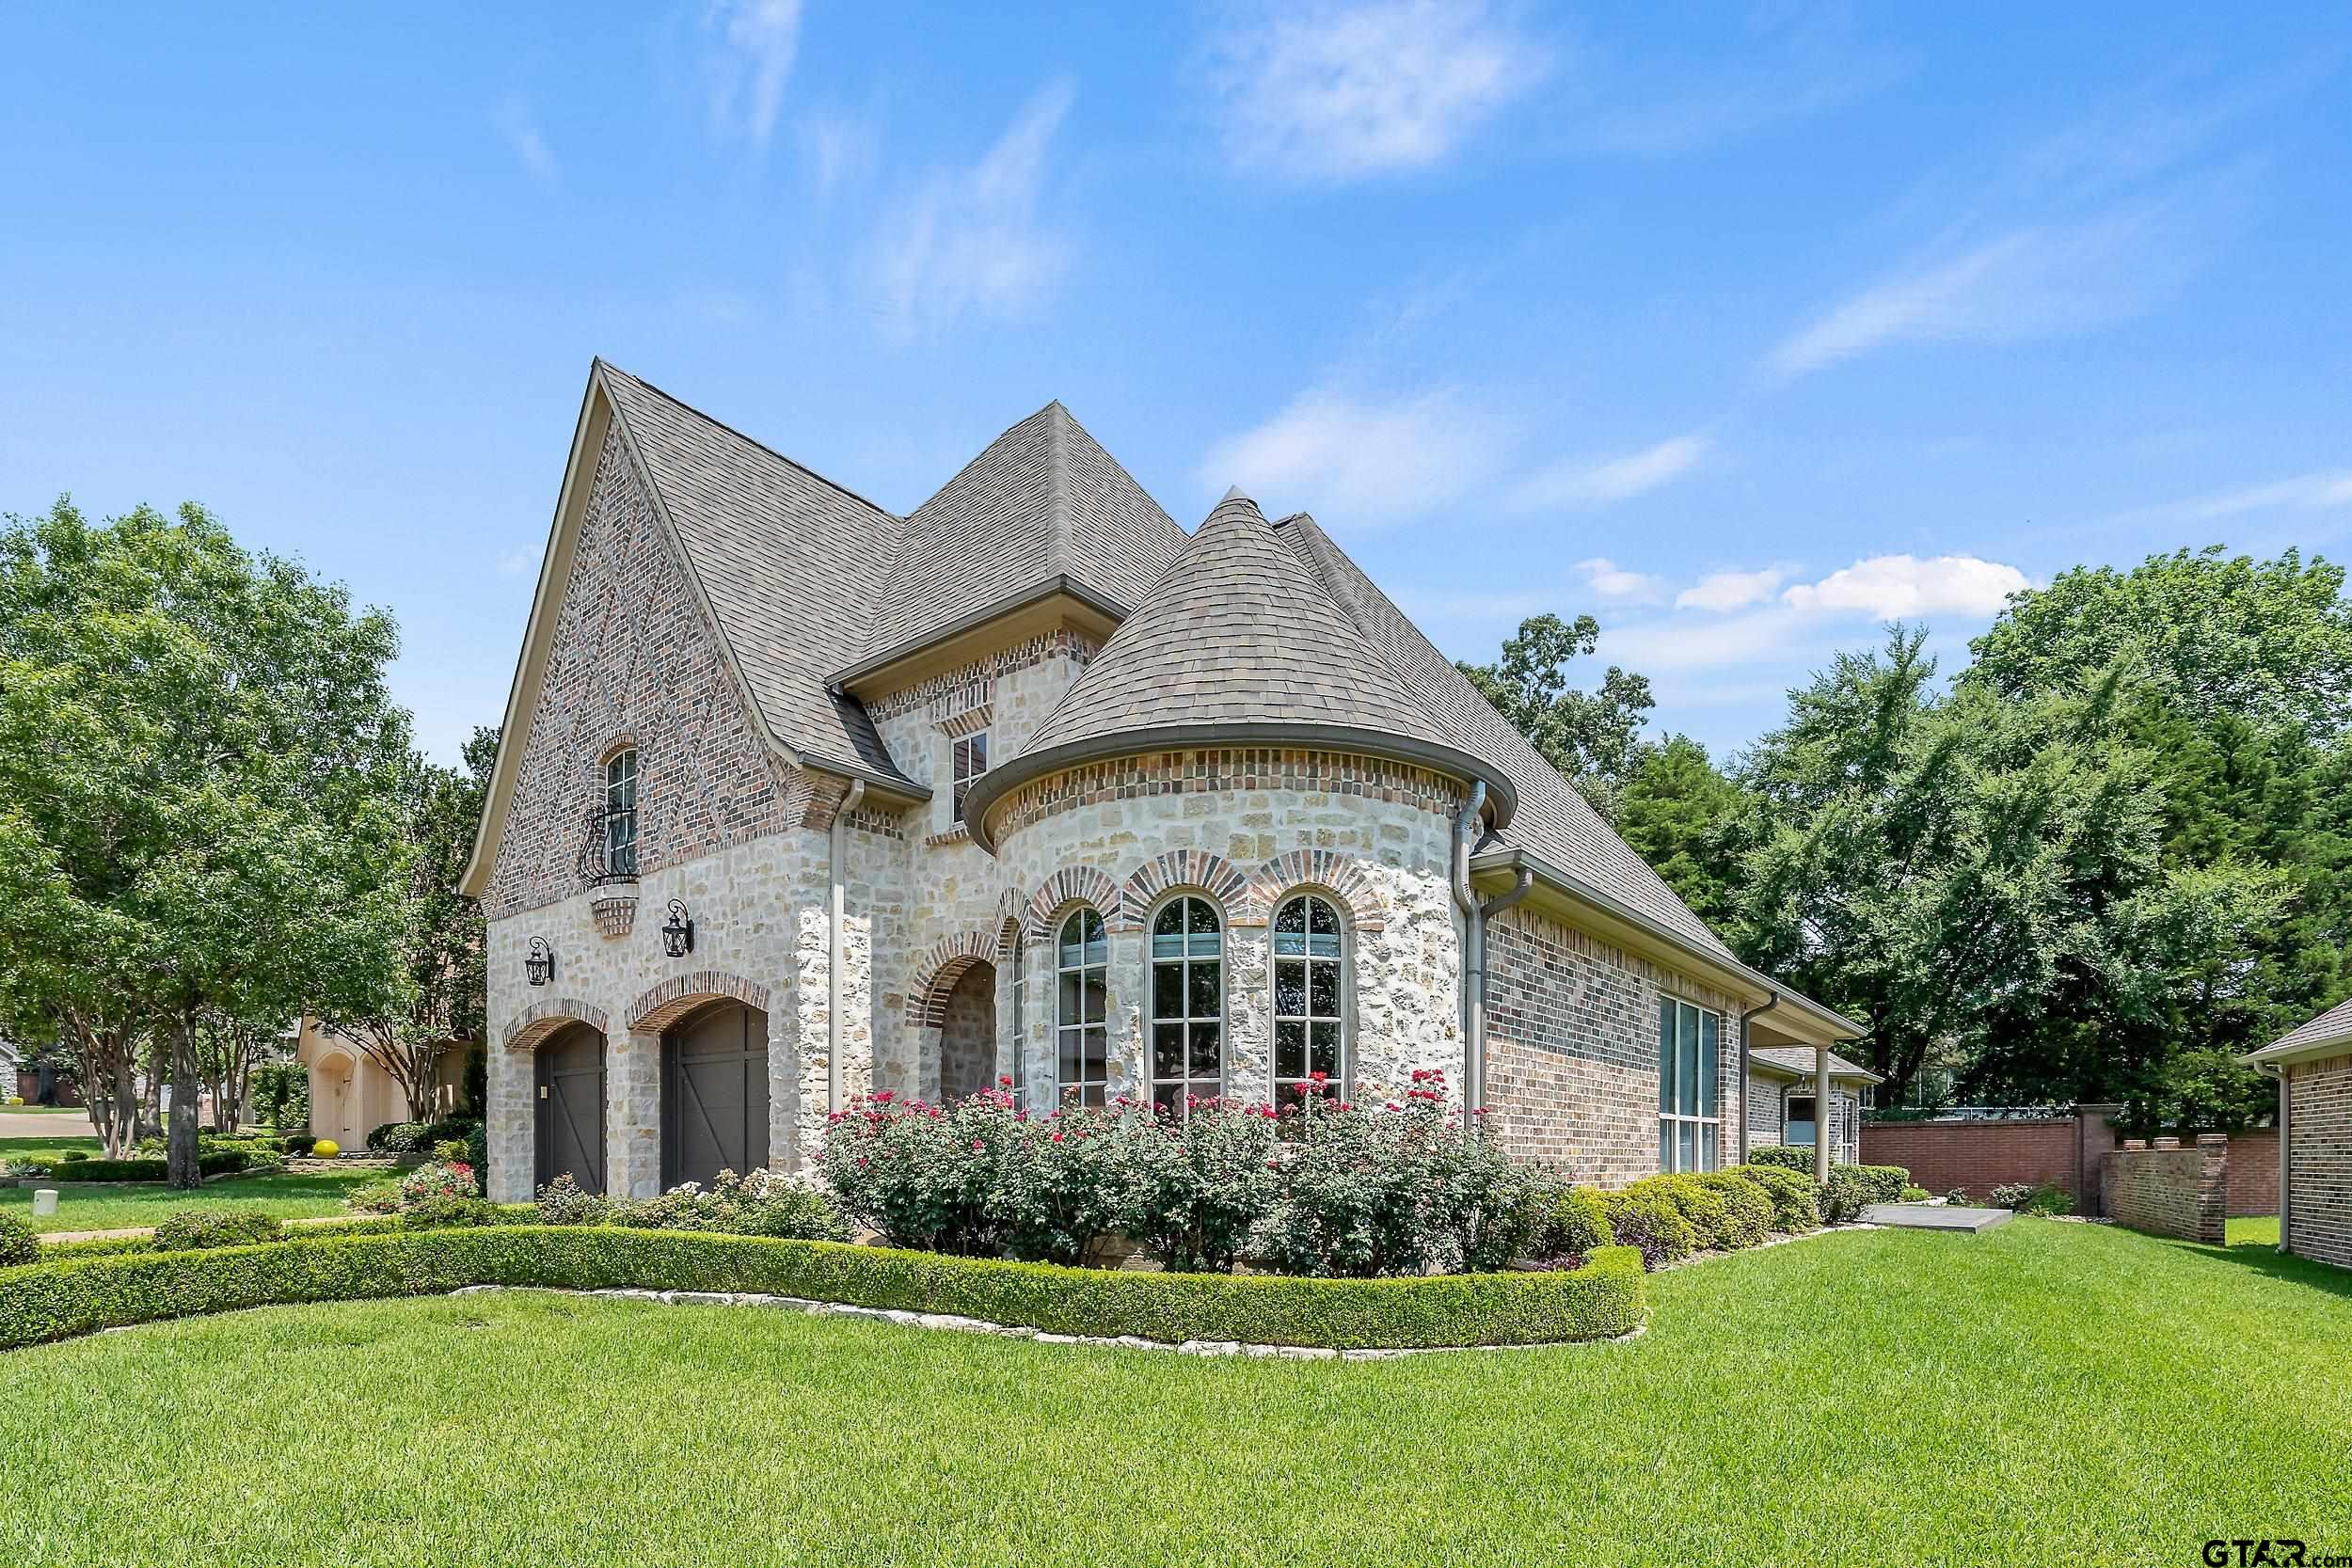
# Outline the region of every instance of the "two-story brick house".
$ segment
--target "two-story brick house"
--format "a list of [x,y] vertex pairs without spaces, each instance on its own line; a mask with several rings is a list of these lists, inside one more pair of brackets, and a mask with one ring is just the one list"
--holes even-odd
[[1181,1107],[1189,1094],[1279,1099],[1319,1071],[1364,1100],[1439,1068],[1519,1151],[1603,1182],[1735,1162],[1750,1140],[1748,1104],[1811,1064],[1821,1101],[1834,1103],[1829,1049],[1857,1027],[1740,964],[1305,514],[1271,521],[1236,491],[1188,534],[1056,403],[1014,425],[907,517],[894,515],[601,361],[593,366],[505,717],[504,742],[467,885],[488,920],[491,1194],[515,1200],[558,1172],[636,1195],[722,1169],[804,1164],[834,1110],[871,1089],[948,1098],[1009,1078],[1030,1105],[1131,1096]]

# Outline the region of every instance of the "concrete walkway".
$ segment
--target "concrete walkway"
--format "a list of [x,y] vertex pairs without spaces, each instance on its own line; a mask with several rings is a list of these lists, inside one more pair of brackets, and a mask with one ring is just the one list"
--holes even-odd
[[1893,1227],[1919,1228],[1976,1234],[2008,1222],[2014,1212],[2002,1208],[1899,1203],[1867,1205],[1860,1215],[1864,1223]]

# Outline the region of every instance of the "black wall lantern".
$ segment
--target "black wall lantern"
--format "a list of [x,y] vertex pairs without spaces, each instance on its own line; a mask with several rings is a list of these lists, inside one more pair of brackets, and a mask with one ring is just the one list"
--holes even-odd
[[669,918],[661,933],[666,955],[674,958],[685,957],[693,950],[694,924],[682,900],[675,897],[667,901]]
[[527,984],[535,987],[546,986],[553,977],[555,970],[555,957],[543,938],[533,937],[531,942],[525,963]]

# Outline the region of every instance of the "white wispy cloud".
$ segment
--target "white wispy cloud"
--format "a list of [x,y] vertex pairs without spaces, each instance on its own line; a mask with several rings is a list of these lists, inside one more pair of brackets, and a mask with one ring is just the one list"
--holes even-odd
[[1567,459],[1544,468],[1513,488],[1506,501],[1516,511],[1602,506],[1639,496],[1671,482],[1687,472],[1708,452],[1710,438],[1696,433],[1674,436],[1641,451],[1613,457]]
[[1432,166],[1551,70],[1550,51],[1514,22],[1475,0],[1368,0],[1354,4],[1327,3],[1299,9],[1267,9],[1221,31],[1211,42],[1228,150],[1238,166],[1296,179],[1339,180]]
[[902,335],[938,329],[969,312],[1000,316],[1020,315],[1044,296],[1065,273],[1074,245],[1067,234],[1040,213],[1052,143],[1073,101],[1073,84],[1059,79],[1035,93],[996,143],[971,166],[934,170],[883,214],[871,258],[870,283],[880,293],[889,324]]
[[2030,587],[2029,579],[2016,567],[1966,555],[1947,555],[1923,559],[1907,553],[1867,557],[1811,584],[1796,584],[1783,591],[1781,601],[1801,613],[1843,613],[1890,620],[1946,614],[1988,619],[2002,610],[2008,594]]
[[803,118],[798,126],[800,147],[811,181],[821,196],[870,174],[878,162],[880,136],[872,121],[855,116],[833,113],[815,113]]
[[781,110],[784,88],[795,60],[802,8],[801,0],[713,0],[704,14],[704,29],[710,42],[704,66],[712,127],[723,137],[743,139],[758,150],[767,147]]
[[541,560],[541,552],[518,546],[500,553],[496,562],[496,569],[500,575],[508,577],[518,576],[535,570]]
[[1576,562],[1576,569],[1584,574],[1587,585],[1592,591],[1608,598],[1639,601],[1654,601],[1662,596],[1662,584],[1656,577],[1622,568],[1607,557],[1597,557]]
[[557,162],[540,129],[528,102],[519,94],[511,94],[501,103],[494,118],[495,124],[524,168],[534,178],[544,182],[555,180],[559,173]]
[[1751,571],[1728,570],[1715,572],[1678,593],[1674,599],[1675,608],[1726,612],[1769,601],[1796,569],[1793,565],[1776,564]]
[[2352,506],[2352,469],[2317,472],[2217,492],[2125,514],[2134,520],[2205,521],[2272,510],[2319,511]]
[[1504,440],[1493,418],[1471,400],[1452,388],[1440,388],[1392,400],[1367,403],[1331,389],[1309,390],[1261,425],[1216,443],[1198,468],[1203,488],[1213,492],[1236,482],[1268,504],[1307,506],[1330,527],[1384,522],[1459,498],[1484,483]]

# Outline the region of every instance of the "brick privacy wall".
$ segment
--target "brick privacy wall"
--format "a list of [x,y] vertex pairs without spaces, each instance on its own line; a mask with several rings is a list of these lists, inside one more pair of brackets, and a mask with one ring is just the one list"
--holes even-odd
[[2134,1139],[2106,1156],[2104,1182],[2109,1214],[2120,1224],[2143,1231],[2217,1245],[2224,1243],[2230,1140],[2221,1134],[2200,1135],[2194,1148],[2182,1148],[2177,1138],[2158,1138],[2152,1148]]
[[[2084,1207],[2087,1196],[2078,1190],[2076,1117],[2010,1119],[1961,1122],[1865,1122],[1861,1137],[1864,1164],[1900,1165],[1912,1172],[1912,1181],[1939,1196],[1954,1187],[1964,1187],[1974,1200],[1984,1200],[1994,1186],[2014,1183],[2048,1183],[2061,1188]],[[2112,1137],[2089,1148],[2087,1158],[2096,1160],[2112,1147]]]
[[561,902],[582,887],[577,867],[592,811],[602,809],[604,759],[626,743],[639,750],[640,869],[643,874],[781,830],[798,821],[807,803],[756,734],[739,689],[614,428],[600,453],[542,684],[537,694],[496,864],[482,904],[491,920]]
[[1658,1042],[1660,994],[1674,994],[1724,1016],[1718,1052],[1717,1103],[1725,1113],[1719,1139],[1719,1164],[1738,1163],[1742,1104],[1738,1089],[1737,1013],[1727,998],[1520,907],[1487,923],[1487,1103],[1514,1154],[1562,1169],[1575,1180],[1615,1187],[1658,1172]]
[[2228,1212],[2231,1217],[2268,1216],[2279,1213],[2279,1135],[2276,1128],[2262,1128],[2231,1134]]
[[2288,1223],[2290,1250],[2305,1258],[2352,1268],[2352,1054],[2289,1066],[2291,1184]]

